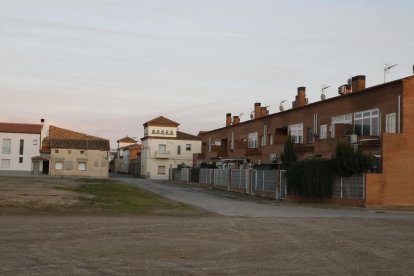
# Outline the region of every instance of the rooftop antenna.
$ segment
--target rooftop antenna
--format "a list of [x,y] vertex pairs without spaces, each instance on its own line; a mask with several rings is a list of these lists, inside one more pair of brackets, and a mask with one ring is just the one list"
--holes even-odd
[[323,85],[321,91],[321,99],[322,101],[326,99],[326,95],[324,94],[324,90],[325,90],[331,86]]
[[245,113],[240,113],[239,115],[239,119],[243,114]]
[[398,65],[398,64],[391,65],[387,64],[385,64],[384,71],[384,84],[386,81],[386,72],[387,74],[389,70],[394,67]]
[[283,103],[287,101],[285,100],[281,100],[279,108],[280,112],[284,111],[284,108]]

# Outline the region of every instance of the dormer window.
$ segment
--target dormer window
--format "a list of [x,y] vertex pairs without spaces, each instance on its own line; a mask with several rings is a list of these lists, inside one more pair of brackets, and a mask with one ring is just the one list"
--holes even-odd
[[155,134],[155,130],[152,130],[152,134]]
[[161,133],[160,132],[160,130],[157,130],[157,134]]
[[161,130],[161,134],[164,134],[164,130]]

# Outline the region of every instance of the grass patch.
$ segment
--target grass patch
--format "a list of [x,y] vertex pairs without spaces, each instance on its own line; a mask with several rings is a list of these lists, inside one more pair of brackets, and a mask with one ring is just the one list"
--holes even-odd
[[150,192],[109,179],[50,178],[46,177],[42,178],[36,177],[0,177],[0,215],[10,215],[14,214],[29,215],[35,215],[39,214],[50,215],[144,215],[151,214],[182,215],[199,215],[207,213],[200,209],[164,198]]
[[80,199],[83,203],[91,208],[100,209],[113,213],[146,213],[163,210],[186,210],[195,209],[187,205],[169,200],[152,193],[133,187],[122,184],[109,180],[81,180],[82,184],[69,190],[89,196],[81,196]]

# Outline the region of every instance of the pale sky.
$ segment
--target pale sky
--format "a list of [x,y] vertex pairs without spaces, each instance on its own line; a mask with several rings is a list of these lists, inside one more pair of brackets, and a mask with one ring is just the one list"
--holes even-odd
[[337,96],[337,87],[345,83],[349,77],[362,74],[367,75],[367,87],[383,83],[384,64],[399,64],[386,75],[388,81],[412,75],[414,60],[414,1],[337,1],[195,0],[149,0],[145,1],[131,0],[0,0],[0,122],[38,123],[42,117],[49,124],[110,139],[112,148],[116,147],[116,140],[125,136],[141,138],[143,134],[143,123],[161,114],[181,124],[179,130],[195,135],[202,130],[209,130],[225,126],[225,113],[242,114],[241,121],[247,121],[256,101],[268,106],[271,113],[277,112],[281,99],[287,100],[284,109],[291,108],[298,86],[306,86],[310,102],[319,101],[322,85],[331,85],[326,91],[327,98]]

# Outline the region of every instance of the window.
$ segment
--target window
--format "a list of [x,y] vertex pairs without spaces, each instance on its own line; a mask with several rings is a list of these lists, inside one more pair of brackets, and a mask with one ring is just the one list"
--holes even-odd
[[186,144],[186,151],[191,151],[191,144]]
[[161,130],[161,134],[164,134],[164,130]]
[[295,144],[296,143],[303,143],[303,123],[299,123],[301,124],[290,125],[288,128],[288,132],[289,134],[292,138]]
[[307,128],[307,140],[306,140],[308,144],[310,144],[314,143],[314,136],[313,129],[311,128]]
[[230,149],[234,149],[235,139],[234,130],[231,134]]
[[103,168],[106,167],[106,163],[107,162],[103,161],[102,160],[101,165]]
[[73,161],[65,161],[64,164],[64,169],[68,171],[74,170],[73,169]]
[[23,157],[19,157],[19,163],[23,163]]
[[38,140],[36,139],[33,140],[33,145],[38,145]]
[[84,154],[84,151],[82,150],[81,149],[80,154]]
[[171,130],[170,133],[172,135],[175,133]]
[[2,159],[1,162],[1,168],[10,168],[10,159]]
[[248,136],[248,148],[256,148],[258,147],[257,143],[258,145],[258,133],[256,132],[254,133],[249,133]]
[[374,110],[369,110],[355,113],[354,116],[354,124],[355,134],[365,136],[379,136],[379,110],[377,109],[372,109]]
[[181,145],[178,145],[177,148],[177,155],[180,155],[181,153]]
[[60,161],[56,161],[55,164],[55,170],[62,170],[63,168],[63,162]]
[[99,167],[99,162],[97,161],[94,162],[94,166],[95,168]]
[[155,130],[152,130],[152,134],[155,134]]
[[68,154],[71,154],[71,150],[68,150]]
[[325,125],[321,125],[320,128],[320,139],[327,139],[327,124],[323,124]]
[[386,133],[396,133],[396,113],[389,113],[391,114],[386,114]]
[[56,148],[55,153],[59,153],[59,150],[57,149]]
[[86,171],[86,162],[78,162],[77,170],[80,171]]
[[166,166],[158,166],[158,174],[161,175],[165,175],[166,173]]
[[160,130],[157,130],[156,133],[159,134],[160,132]]
[[158,152],[161,153],[167,153],[166,150],[166,144],[159,144],[159,147]]
[[331,138],[335,138],[335,124],[352,124],[352,114],[345,114],[347,115],[343,115],[334,117],[331,118]]
[[[11,152],[11,139],[3,139],[2,148],[2,154],[10,154]],[[10,159],[6,159],[4,160],[8,160]]]
[[222,143],[221,139],[216,139],[214,145],[219,146],[221,146],[221,141]]
[[24,140],[22,139],[20,139],[19,150],[19,155],[23,155],[24,149]]

